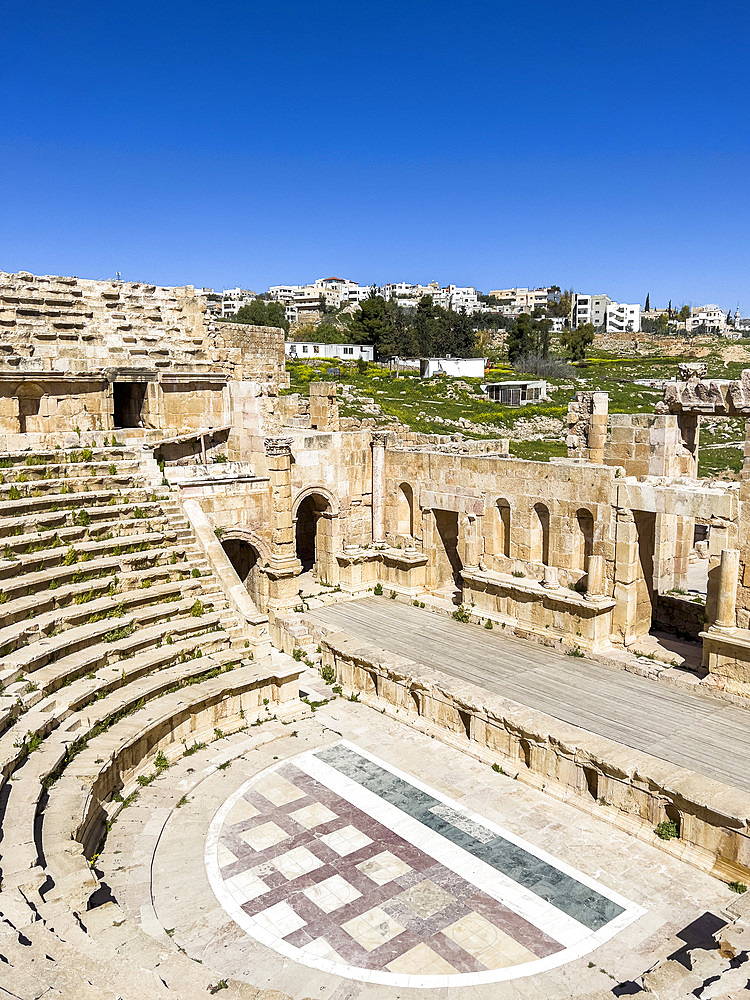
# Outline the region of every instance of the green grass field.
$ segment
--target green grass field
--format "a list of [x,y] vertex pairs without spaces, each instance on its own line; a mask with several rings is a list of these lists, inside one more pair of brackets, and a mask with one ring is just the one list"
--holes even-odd
[[[383,410],[378,422],[399,421],[417,432],[437,434],[463,433],[466,437],[485,438],[510,437],[512,454],[522,458],[544,460],[566,454],[565,444],[567,406],[579,390],[599,390],[608,392],[610,413],[650,413],[662,395],[660,388],[636,384],[636,380],[676,378],[679,363],[688,357],[619,357],[600,350],[595,356],[574,367],[572,377],[548,378],[549,400],[519,408],[490,403],[482,393],[481,383],[522,378],[525,374],[504,366],[492,369],[485,379],[423,379],[415,372],[401,373],[397,378],[385,367],[371,363],[363,373],[356,366],[325,359],[314,365],[299,361],[287,361],[290,383],[289,393],[308,395],[310,380],[331,380],[340,383],[339,407],[342,417],[372,417],[363,409],[370,398]],[[736,418],[708,418],[701,423],[700,475],[713,476],[738,472],[742,465],[743,420]],[[744,367],[750,367],[750,347],[747,362],[723,362],[718,349],[700,360],[708,363],[708,378],[737,378]],[[328,376],[329,368],[338,368],[338,374]]]

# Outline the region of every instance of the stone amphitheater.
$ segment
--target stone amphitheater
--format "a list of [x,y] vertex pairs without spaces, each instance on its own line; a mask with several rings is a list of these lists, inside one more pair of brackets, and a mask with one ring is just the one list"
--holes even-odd
[[705,382],[705,370],[687,366],[652,415],[608,415],[606,393],[580,393],[569,412],[568,458],[543,464],[510,458],[507,443],[354,428],[339,418],[335,383],[312,382],[309,399],[288,393],[281,330],[214,322],[195,290],[0,272],[0,998],[124,998],[411,998],[747,997],[750,912],[743,890],[750,879],[750,571],[747,485],[697,479],[700,416],[750,414],[750,371],[738,382]]

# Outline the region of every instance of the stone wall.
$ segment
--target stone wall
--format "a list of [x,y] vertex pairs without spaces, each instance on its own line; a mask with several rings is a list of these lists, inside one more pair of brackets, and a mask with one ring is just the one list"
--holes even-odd
[[656,602],[654,625],[661,630],[672,633],[681,638],[698,641],[700,634],[705,627],[706,619],[706,610],[705,606],[683,598],[678,595],[658,595]]

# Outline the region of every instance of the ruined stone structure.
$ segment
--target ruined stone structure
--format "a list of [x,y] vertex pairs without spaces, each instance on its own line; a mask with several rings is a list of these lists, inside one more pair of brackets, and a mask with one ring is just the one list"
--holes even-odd
[[[510,758],[525,757],[528,772],[585,793],[586,769],[575,765],[577,735],[547,733],[532,758],[521,726],[503,706],[478,705],[477,694],[449,698],[433,679],[407,680],[375,657],[349,656],[346,647],[311,633],[303,614],[309,607],[374,591],[440,608],[553,645],[595,653],[638,648],[657,626],[697,645],[703,686],[741,698],[750,697],[750,573],[748,484],[697,480],[700,415],[750,413],[750,371],[738,382],[704,382],[700,371],[686,370],[653,415],[609,415],[605,393],[580,393],[569,410],[568,458],[535,463],[509,457],[507,441],[473,441],[394,430],[349,429],[339,415],[335,383],[312,382],[309,400],[286,394],[283,331],[214,322],[194,290],[21,274],[0,274],[0,533],[3,537],[0,631],[0,786],[3,796],[0,912],[8,925],[56,955],[81,949],[91,990],[121,922],[128,942],[115,967],[129,988],[146,975],[153,996],[195,995],[172,987],[157,948],[115,908],[82,930],[73,913],[85,913],[102,887],[88,863],[138,775],[213,732],[242,730],[271,703],[280,719],[299,713],[297,648],[322,656],[345,688],[380,705],[431,718],[439,729]],[[747,820],[693,805],[688,781],[679,792],[650,772],[648,760],[619,764],[600,747],[580,751],[595,758],[600,792],[644,823],[671,817],[665,802],[693,817],[684,832],[724,877],[749,871]],[[174,980],[205,992],[211,976],[174,954]],[[14,995],[31,996],[43,973],[19,971]],[[703,568],[703,589],[687,594],[695,567]],[[233,986],[237,997],[258,993]]]

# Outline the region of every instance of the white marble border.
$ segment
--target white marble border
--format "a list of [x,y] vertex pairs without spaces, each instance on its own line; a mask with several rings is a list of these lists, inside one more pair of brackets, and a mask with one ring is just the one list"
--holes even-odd
[[[348,741],[342,740],[335,745],[342,745],[424,791],[623,907],[623,912],[598,931],[592,931],[444,838],[314,756],[320,747],[277,762],[258,772],[229,797],[215,814],[207,833],[205,849],[205,864],[210,885],[221,906],[243,930],[260,943],[293,961],[331,975],[371,983],[406,988],[427,988],[466,987],[523,978],[560,966],[587,954],[614,936],[646,912],[643,908],[459,804],[453,800]],[[562,951],[535,961],[495,970],[447,975],[411,975],[364,969],[318,957],[298,949],[271,932],[255,918],[248,915],[234,897],[221,875],[217,854],[221,831],[227,816],[236,803],[261,775],[275,770],[292,762],[308,774],[389,827],[419,848],[532,922],[566,946]],[[493,877],[491,889],[488,884],[490,873]]]

